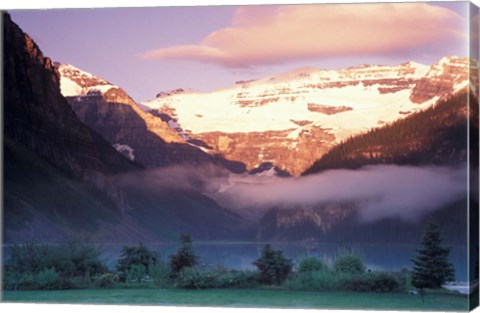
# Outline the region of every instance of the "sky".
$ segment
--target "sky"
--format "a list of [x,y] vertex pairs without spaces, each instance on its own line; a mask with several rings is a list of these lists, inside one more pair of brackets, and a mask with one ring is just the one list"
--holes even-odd
[[467,56],[467,42],[466,31],[467,21],[467,2],[431,2],[427,3],[277,5],[132,8],[24,10],[10,10],[12,19],[38,43],[44,54],[61,63],[68,63],[103,78],[123,88],[138,102],[150,100],[161,91],[179,88],[190,88],[207,91],[232,85],[235,81],[259,78],[306,66],[335,69],[364,64],[398,64],[408,61],[430,64],[447,55]]

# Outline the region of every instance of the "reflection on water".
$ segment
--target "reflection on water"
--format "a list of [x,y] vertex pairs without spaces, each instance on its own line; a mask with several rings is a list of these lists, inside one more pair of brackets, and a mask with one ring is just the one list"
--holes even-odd
[[[412,265],[411,259],[416,256],[415,246],[409,245],[357,245],[353,246],[332,244],[304,245],[298,244],[272,243],[273,248],[282,250],[287,257],[297,262],[304,256],[314,256],[322,259],[328,264],[332,264],[335,258],[343,253],[352,252],[361,255],[368,269],[377,270],[399,271],[404,268],[411,269]],[[259,257],[264,244],[254,243],[194,243],[194,250],[200,258],[201,263],[235,269],[255,269],[251,263]],[[460,246],[454,246],[450,253],[449,260],[454,264],[456,281],[467,281],[467,248]],[[109,266],[113,268],[122,248],[122,245],[98,245],[99,249],[104,252],[102,256]],[[169,256],[175,253],[178,247],[176,244],[157,244],[148,246],[159,254],[160,258],[167,260]]]

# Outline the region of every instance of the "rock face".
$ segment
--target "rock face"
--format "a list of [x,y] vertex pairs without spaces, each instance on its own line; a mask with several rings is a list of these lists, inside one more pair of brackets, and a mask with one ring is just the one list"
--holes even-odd
[[308,125],[311,127],[303,127],[299,129],[296,137],[289,136],[295,129],[272,131],[240,133],[228,133],[216,132],[202,133],[194,136],[208,145],[211,149],[212,153],[220,153],[233,160],[242,160],[250,170],[257,168],[263,164],[270,163],[277,165],[283,170],[291,174],[296,175],[300,173],[315,161],[315,156],[324,154],[330,150],[334,145],[335,137],[325,129],[314,125]]
[[[167,143],[174,142],[183,143],[182,138],[163,121],[153,116],[142,111],[135,102],[123,89],[111,84],[105,80],[83,71],[70,65],[64,65],[56,63],[60,76],[60,85],[62,94],[70,103],[81,120],[85,121],[84,119],[87,114],[93,114],[92,107],[99,106],[97,113],[100,115],[98,119],[99,128],[104,124],[103,128],[108,127],[112,124],[108,115],[115,115],[116,112],[111,112],[112,106],[105,105],[110,103],[119,105],[117,118],[122,120],[125,124],[129,117],[138,116],[132,124],[132,128],[139,128],[139,123],[143,124],[143,128],[149,131]],[[127,111],[132,113],[127,117]],[[88,122],[92,122],[91,118]]]
[[327,204],[316,208],[280,209],[273,209],[269,211],[261,218],[257,232],[257,240],[302,240],[308,238],[321,236],[329,232],[337,225],[341,223],[345,220],[353,216],[355,212],[355,208],[353,204]]
[[297,176],[333,146],[350,137],[423,110],[468,85],[469,66],[477,65],[466,58],[446,57],[431,66],[410,62],[394,66],[366,65],[337,70],[322,70],[311,68],[303,68],[283,74],[260,79],[237,82],[234,86],[209,93],[191,91],[178,93],[160,93],[156,99],[142,104],[161,113],[170,115],[189,137],[206,142],[210,148],[209,153],[224,155],[227,159],[243,161],[249,170],[267,161]]
[[[70,236],[78,238],[86,237],[95,242],[145,242],[177,239],[179,233],[186,232],[199,239],[227,238],[236,234],[243,220],[237,215],[220,207],[216,202],[199,192],[179,185],[170,177],[155,176],[157,185],[143,184],[146,174],[141,165],[132,161],[137,159],[138,152],[132,151],[134,158],[129,158],[127,146],[116,146],[120,150],[126,151],[126,157],[117,151],[110,143],[80,120],[60,92],[60,77],[49,58],[44,57],[36,44],[13,22],[8,14],[3,14],[4,103],[4,205],[3,210],[4,224],[2,228],[5,242],[45,241],[50,242],[65,240]],[[130,118],[134,112],[128,104],[119,105],[119,103],[131,101],[116,88],[98,91],[88,90],[88,101],[96,102],[91,98],[100,98],[108,105],[114,105],[103,99],[102,91],[108,101],[115,101],[116,106],[125,110],[124,118]],[[98,81],[90,80],[88,88],[98,85]],[[171,137],[179,138],[176,132]],[[109,108],[102,106],[99,111]]]
[[4,64],[5,68],[4,85],[4,132],[5,140],[20,144],[30,150],[68,175],[88,182],[103,190],[109,188],[105,179],[105,173],[120,173],[138,167],[121,156],[100,136],[82,123],[75,114],[61,94],[59,88],[59,76],[50,59],[43,56],[39,48],[28,35],[24,34],[18,26],[12,22],[9,15],[4,14]]
[[[466,87],[469,78],[470,72],[464,69],[474,68],[478,68],[478,64],[474,61],[467,58],[443,58],[437,63],[432,65],[426,75],[419,80],[412,90],[410,97],[411,102],[420,104],[439,95],[452,95],[459,86]],[[472,77],[473,80],[478,82],[478,77]]]
[[[384,164],[391,164],[417,166],[437,165],[442,166],[458,166],[467,162],[469,155],[469,147],[467,141],[469,137],[478,134],[478,124],[471,123],[469,132],[469,114],[474,111],[467,111],[467,103],[478,103],[476,96],[466,88],[463,91],[437,103],[435,106],[397,121],[391,124],[351,138],[333,148],[308,169],[304,174],[311,174],[322,171],[341,168],[356,169],[367,165]],[[475,158],[473,151],[477,151],[479,141],[470,143],[471,159]]]
[[102,79],[80,70],[70,65],[59,65],[59,71],[61,75],[60,83],[62,87],[62,92],[81,121],[93,128],[111,143],[114,147],[118,147],[123,152],[128,151],[126,155],[129,159],[133,155],[136,161],[150,168],[161,167],[186,163],[190,165],[211,164],[217,164],[236,172],[242,172],[246,167],[239,162],[235,162],[224,160],[220,157],[208,154],[202,151],[197,147],[187,142],[188,139],[183,136],[165,120],[152,114],[143,112],[132,98],[127,95],[123,89],[113,85]]
[[[473,164],[478,164],[478,123],[469,123],[468,119],[472,117],[467,110],[467,104],[471,102],[473,107],[478,107],[478,98],[466,88],[465,89],[427,109],[391,124],[351,138],[333,148],[304,173],[308,175],[336,169],[358,169],[370,165],[390,164],[414,166],[448,166],[454,168],[465,168],[469,158]],[[456,243],[466,239],[466,232],[455,226],[464,224],[467,213],[466,194],[464,199],[428,214],[414,225],[395,219],[382,220],[372,223],[359,223],[356,214],[355,204],[332,204],[324,207],[302,208],[284,210],[276,209],[266,213],[259,222],[258,235],[261,240],[276,239],[298,239],[315,238],[321,241],[332,242],[345,240],[351,242],[414,242],[418,239],[412,234],[421,234],[421,225],[428,220],[436,220],[436,223],[443,225],[443,229],[451,235],[450,239]],[[468,133],[476,139],[468,144]],[[478,121],[478,115],[473,115],[473,120]],[[473,173],[476,165],[472,165]]]
[[[5,219],[16,224],[25,224],[29,216],[33,225],[44,225],[37,235],[39,239],[46,229],[59,229],[50,224],[61,221],[72,227],[75,222],[94,225],[100,216],[113,221],[123,214],[127,207],[125,195],[116,184],[111,184],[110,175],[120,175],[140,167],[123,157],[103,138],[80,121],[61,94],[59,88],[59,76],[50,59],[45,57],[33,40],[12,22],[9,14],[3,14],[4,44],[3,62],[4,66],[4,135],[5,205],[4,209]],[[95,207],[99,215],[94,215],[90,210]],[[56,232],[57,236],[65,233]]]

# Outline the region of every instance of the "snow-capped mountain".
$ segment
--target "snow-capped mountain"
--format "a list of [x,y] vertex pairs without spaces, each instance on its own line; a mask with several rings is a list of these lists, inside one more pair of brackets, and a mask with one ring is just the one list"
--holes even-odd
[[109,90],[113,88],[120,88],[103,79],[81,70],[69,64],[65,64],[55,63],[55,65],[58,69],[60,74],[60,84],[61,92],[64,97],[83,96],[83,95],[99,93],[104,94]]
[[[208,154],[198,149],[197,145],[191,143],[188,135],[182,133],[181,127],[169,117],[157,116],[144,112],[138,104],[122,89],[103,79],[81,70],[71,65],[56,63],[60,77],[61,92],[82,122],[94,129],[110,142],[114,148],[126,157],[147,167],[159,167],[185,163],[192,165],[203,164],[216,164],[236,172],[241,172],[245,170],[245,165],[238,162],[227,161],[220,157]],[[192,142],[200,143],[198,140]]]
[[208,93],[178,89],[173,92],[160,92],[154,100],[143,103],[144,106],[169,115],[179,124],[186,135],[202,141],[212,148],[211,153],[222,154],[229,159],[242,161],[251,169],[267,162],[272,163],[294,174],[299,174],[336,144],[352,136],[423,110],[467,86],[469,79],[469,67],[479,65],[467,58],[446,57],[431,66],[410,62],[395,66],[365,65],[337,70],[324,70],[312,68],[303,68],[282,74],[257,80],[241,81],[230,87]]

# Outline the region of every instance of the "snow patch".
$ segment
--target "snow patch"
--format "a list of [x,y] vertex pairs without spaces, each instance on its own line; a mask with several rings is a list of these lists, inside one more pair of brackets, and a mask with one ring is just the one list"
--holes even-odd
[[60,84],[61,92],[64,97],[75,96],[81,95],[82,93],[82,87],[77,84],[77,83],[66,77],[62,76],[60,78]]
[[129,159],[132,161],[134,161],[135,157],[134,153],[134,149],[129,146],[130,145],[116,143],[113,146],[116,150],[124,155]]
[[69,64],[62,64],[57,66],[60,73],[60,86],[62,95],[65,97],[80,96],[78,97],[87,96],[89,92],[93,92],[98,91],[102,95],[112,88],[119,88],[118,86],[114,85],[103,79],[95,76],[90,73],[81,70]]

